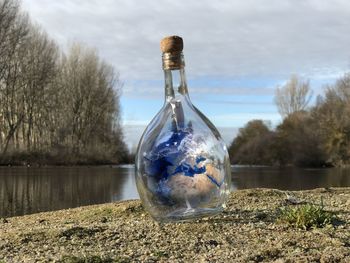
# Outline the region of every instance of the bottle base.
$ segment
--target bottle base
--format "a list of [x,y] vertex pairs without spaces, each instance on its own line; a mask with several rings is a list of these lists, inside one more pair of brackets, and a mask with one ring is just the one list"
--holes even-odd
[[154,217],[155,220],[161,223],[182,222],[191,221],[205,217],[207,217],[215,215],[220,213],[224,210],[222,206],[217,208],[186,208],[174,211],[174,212],[169,213],[164,216],[160,217]]

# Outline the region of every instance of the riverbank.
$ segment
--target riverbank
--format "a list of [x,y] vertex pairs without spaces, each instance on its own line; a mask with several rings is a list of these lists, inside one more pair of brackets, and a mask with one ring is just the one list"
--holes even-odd
[[[188,223],[167,224],[161,225],[153,221],[143,209],[139,201],[132,201],[90,206],[4,219],[0,220],[0,262],[45,262],[49,261],[66,262],[261,262],[350,262],[350,188],[331,188],[306,191],[288,192],[267,189],[241,190],[232,193],[225,212],[217,216]],[[335,212],[337,219],[333,225],[308,230],[300,229],[278,220],[280,208],[294,206],[298,203],[320,204],[322,198],[325,210]]]
[[128,153],[121,154],[117,156],[108,156],[108,155],[92,153],[88,154],[57,153],[55,154],[50,153],[32,152],[17,152],[15,153],[11,153],[4,156],[0,156],[0,166],[25,166],[30,167],[53,166],[85,166],[112,165],[128,163],[133,163],[134,161],[133,156]]

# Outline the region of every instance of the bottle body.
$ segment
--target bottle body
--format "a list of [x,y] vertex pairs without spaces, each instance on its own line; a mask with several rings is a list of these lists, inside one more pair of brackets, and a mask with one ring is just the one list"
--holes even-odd
[[230,190],[230,164],[226,147],[219,134],[212,124],[194,107],[189,112],[187,108],[191,105],[181,104],[185,113],[183,123],[180,123],[179,128],[175,130],[171,120],[174,104],[179,104],[178,100],[165,104],[161,110],[145,130],[140,142],[136,157],[136,181],[141,200],[146,209],[155,220],[163,222],[187,220],[215,214],[222,211]]
[[163,107],[150,123],[143,134],[137,150],[135,163],[137,188],[144,207],[154,219],[161,222],[180,221],[194,219],[219,213],[223,210],[230,190],[231,175],[229,158],[226,146],[216,128],[191,102],[187,89],[182,52],[167,54],[163,54],[163,67],[165,75],[165,101]]

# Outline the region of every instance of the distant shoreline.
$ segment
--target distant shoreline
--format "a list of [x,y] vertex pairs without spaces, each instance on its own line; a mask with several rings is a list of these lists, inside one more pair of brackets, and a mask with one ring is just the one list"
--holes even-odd
[[117,156],[110,159],[102,156],[97,155],[93,155],[63,154],[56,155],[45,153],[37,153],[15,153],[7,155],[3,157],[0,156],[0,166],[20,167],[22,166],[33,167],[56,166],[96,166],[115,165],[133,163],[135,157],[127,153],[126,153],[121,156]]
[[32,164],[28,163],[29,164],[0,164],[0,168],[8,167],[11,168],[31,168],[50,167],[92,167],[90,166],[97,167],[101,167],[108,166],[108,167],[133,165],[135,164],[129,163],[98,163],[100,164],[93,163],[73,164],[40,164],[36,163]]
[[[127,166],[136,164],[133,162],[129,162],[119,163],[110,161],[110,162],[106,161],[106,162],[100,161],[102,162],[79,162],[73,163],[53,162],[49,163],[33,162],[22,162],[4,163],[0,163],[0,167],[75,167],[94,166],[98,167],[107,166]],[[311,169],[318,169],[341,168],[346,168],[350,167],[350,165],[334,166],[330,166],[308,167],[300,167],[291,165],[281,166],[262,165],[236,164],[231,164],[231,168],[269,168],[284,169],[288,168]]]

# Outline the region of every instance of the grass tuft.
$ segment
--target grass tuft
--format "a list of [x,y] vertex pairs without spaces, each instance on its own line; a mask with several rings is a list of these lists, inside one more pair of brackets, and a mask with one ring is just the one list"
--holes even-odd
[[324,210],[323,200],[321,199],[321,205],[306,204],[297,206],[290,206],[280,209],[278,219],[279,222],[286,223],[297,228],[302,228],[300,229],[308,230],[314,228],[321,228],[334,223],[336,219],[335,213],[328,211]]

